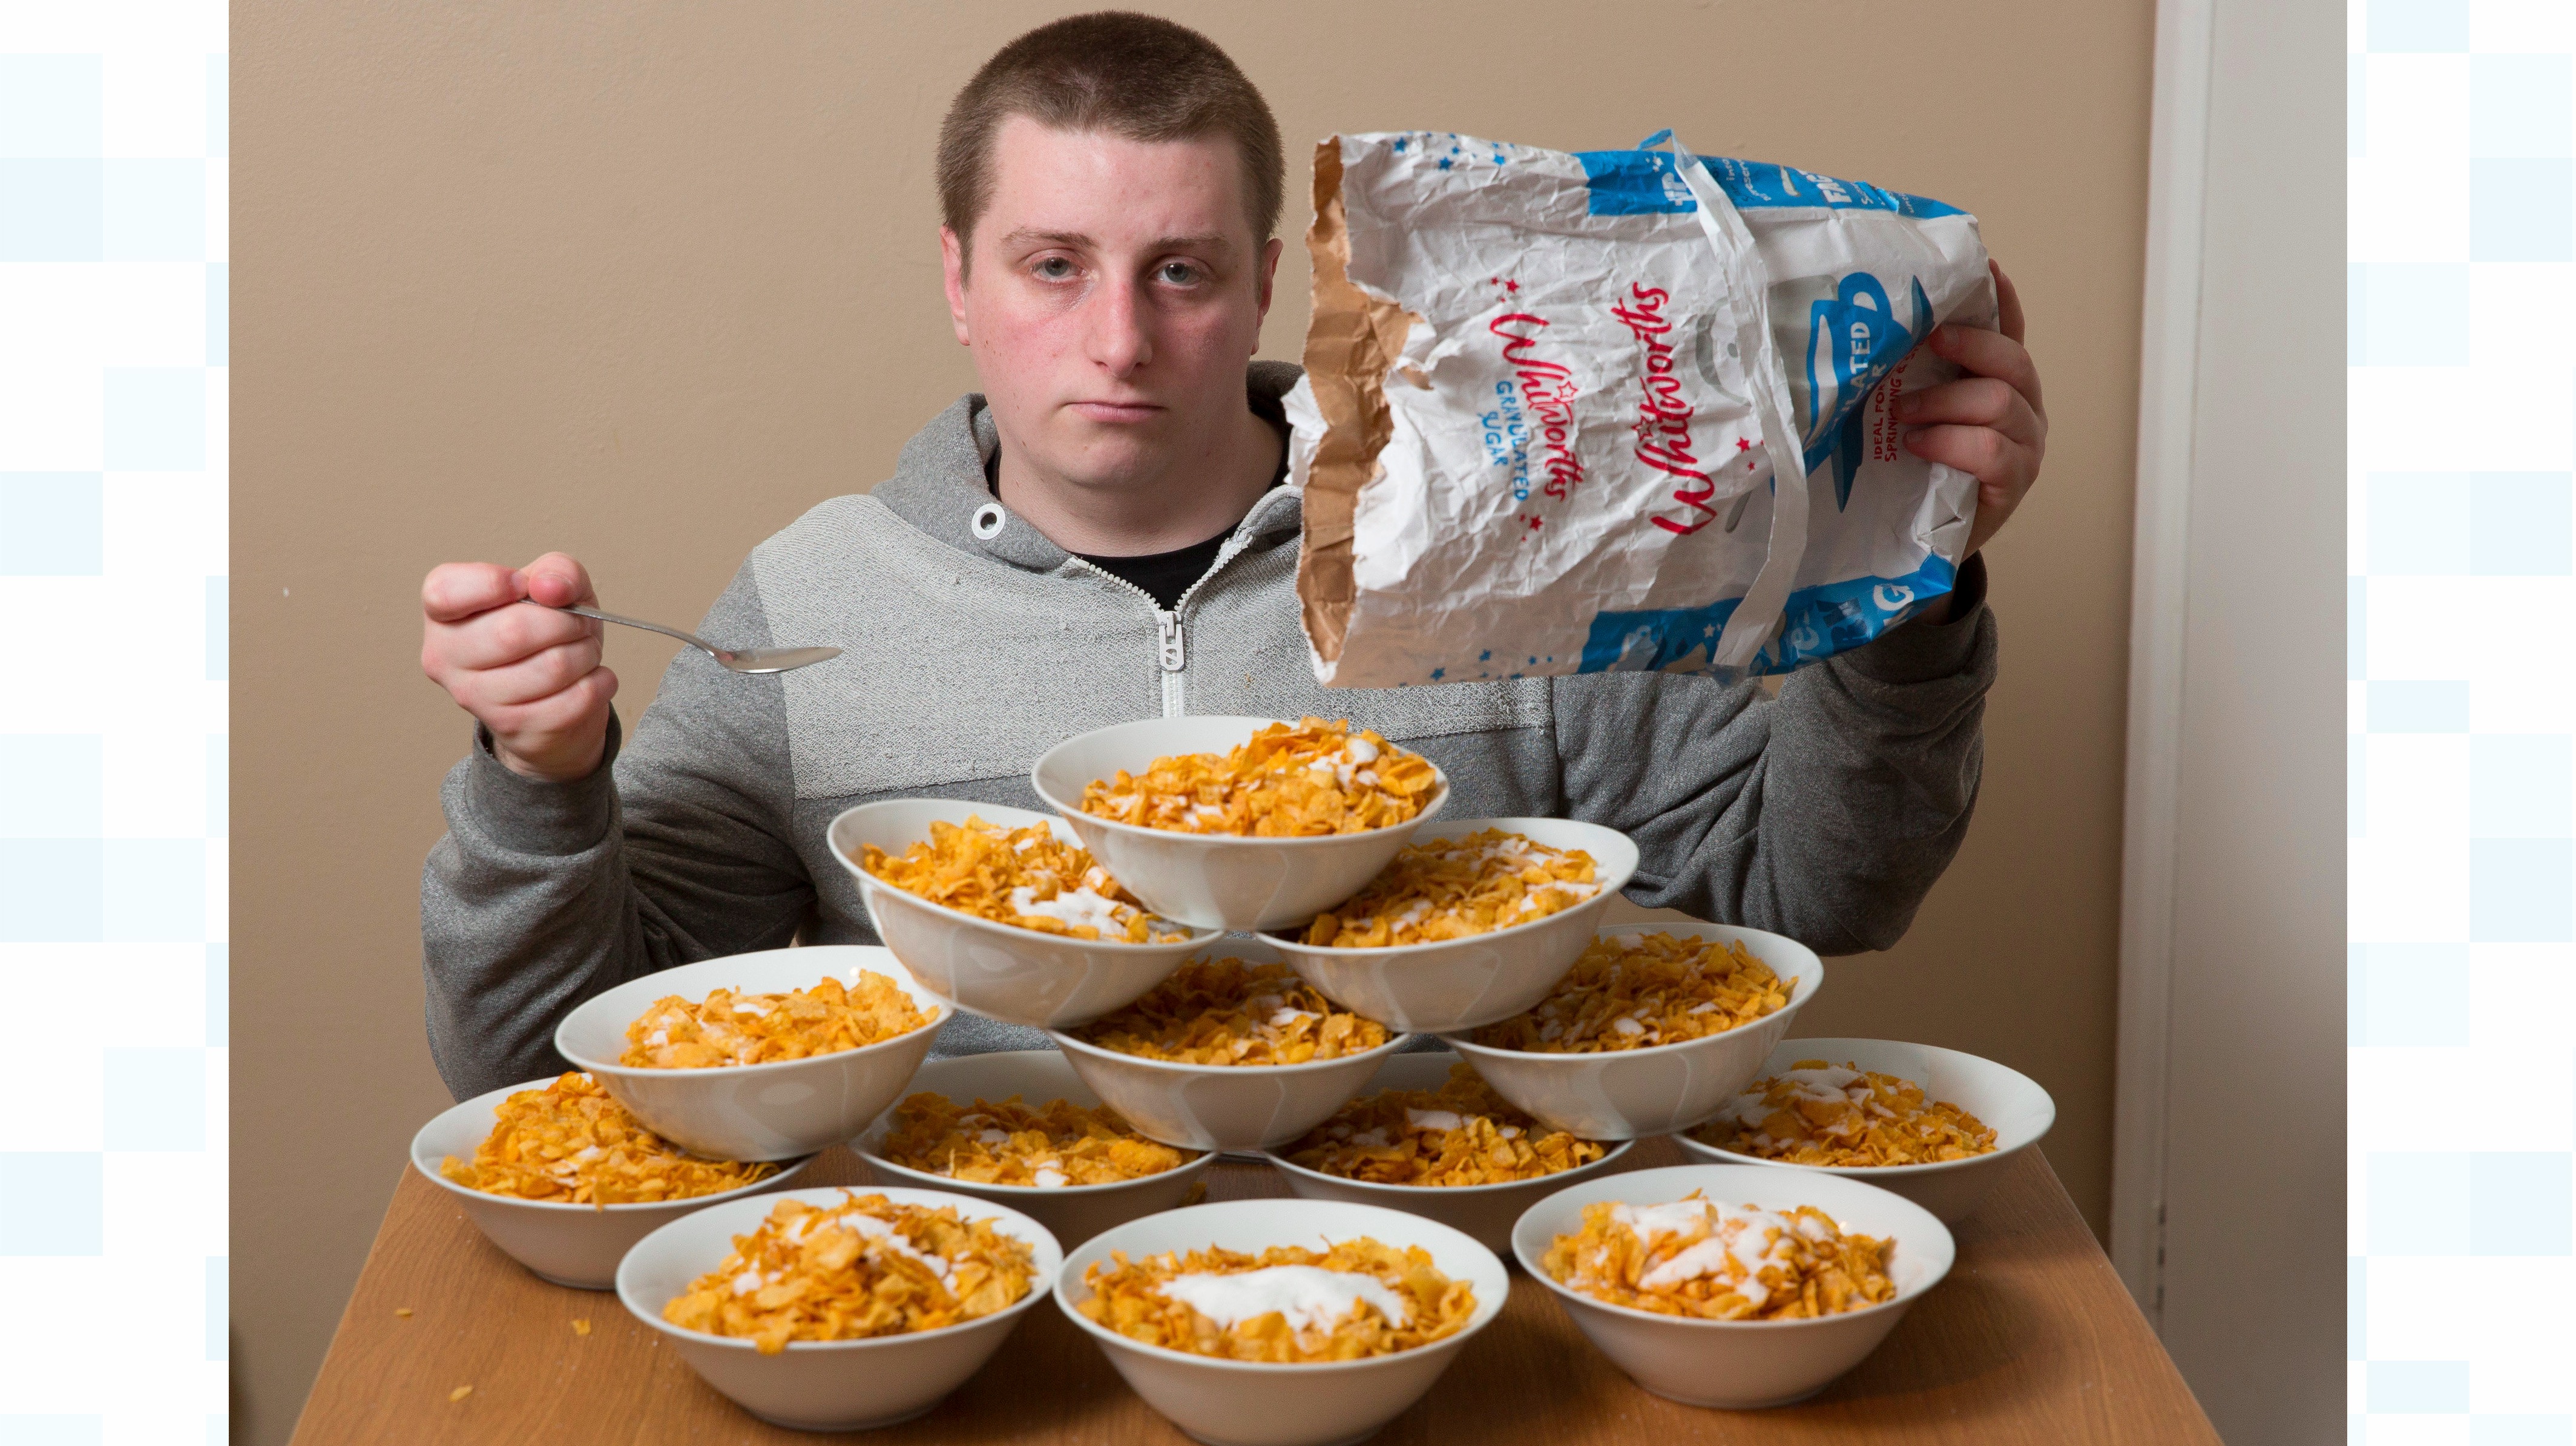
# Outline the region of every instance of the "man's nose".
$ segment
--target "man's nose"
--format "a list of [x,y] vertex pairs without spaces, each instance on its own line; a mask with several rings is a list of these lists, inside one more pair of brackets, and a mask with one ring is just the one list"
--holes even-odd
[[1084,309],[1087,313],[1086,346],[1088,358],[1118,379],[1128,377],[1151,361],[1153,354],[1149,311],[1137,281],[1128,277],[1110,277],[1093,293]]

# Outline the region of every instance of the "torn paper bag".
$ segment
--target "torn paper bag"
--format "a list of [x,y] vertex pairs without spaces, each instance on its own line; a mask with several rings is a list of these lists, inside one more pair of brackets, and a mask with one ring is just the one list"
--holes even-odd
[[1304,488],[1305,539],[1297,586],[1318,679],[1335,686],[1385,686],[1608,670],[1706,671],[1729,676],[1781,672],[1868,641],[1950,588],[1974,513],[1974,479],[1906,453],[1886,409],[1898,394],[1958,375],[1918,344],[1942,321],[1993,327],[1997,304],[1973,216],[1939,203],[1778,165],[1685,156],[1675,148],[1565,154],[1432,132],[1337,137],[1317,147],[1314,306],[1303,381],[1289,396],[1292,480]]

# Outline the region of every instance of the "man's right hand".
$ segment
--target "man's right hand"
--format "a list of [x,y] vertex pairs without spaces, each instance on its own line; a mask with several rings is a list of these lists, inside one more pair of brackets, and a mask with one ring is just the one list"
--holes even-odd
[[588,574],[575,559],[551,552],[517,571],[490,564],[451,562],[430,571],[423,584],[424,638],[421,660],[424,673],[491,731],[499,761],[524,777],[569,782],[589,776],[600,766],[617,678],[601,662],[602,623],[554,610],[568,605],[596,605]]

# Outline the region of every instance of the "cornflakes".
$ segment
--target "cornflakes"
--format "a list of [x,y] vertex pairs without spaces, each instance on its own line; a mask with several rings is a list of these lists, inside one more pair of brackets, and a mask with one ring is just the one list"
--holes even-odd
[[1997,1147],[1998,1133],[1955,1104],[1930,1100],[1921,1086],[1899,1077],[1803,1059],[1781,1076],[1757,1082],[1716,1119],[1691,1131],[1694,1139],[1731,1152],[1807,1166],[1873,1167],[1944,1162],[1991,1152]]
[[1282,1152],[1291,1162],[1316,1172],[1372,1183],[1436,1188],[1495,1184],[1537,1179],[1594,1162],[1607,1154],[1607,1146],[1560,1131],[1549,1132],[1497,1095],[1467,1064],[1459,1063],[1439,1091],[1389,1090],[1355,1100]]
[[1309,716],[1296,725],[1271,723],[1225,754],[1204,753],[1161,757],[1140,777],[1121,770],[1111,779],[1087,784],[1080,805],[1085,813],[1137,826],[1191,833],[1273,837],[1301,837],[1356,833],[1416,818],[1441,785],[1437,771],[1424,757],[1395,747],[1372,729],[1353,734],[1347,720],[1331,721]]
[[1785,1007],[1791,987],[1741,943],[1659,934],[1604,936],[1590,944],[1567,975],[1531,1010],[1476,1030],[1473,1041],[1490,1047],[1530,1052],[1579,1053],[1624,1050],[1684,1042],[1734,1029]]
[[1896,1286],[1887,1273],[1894,1240],[1843,1233],[1832,1217],[1810,1205],[1776,1213],[1748,1205],[1738,1209],[1707,1200],[1696,1190],[1682,1200],[1651,1206],[1599,1201],[1585,1206],[1579,1232],[1555,1237],[1540,1264],[1559,1284],[1608,1303],[1661,1314],[1718,1320],[1765,1321],[1813,1318],[1866,1308],[1895,1299]]
[[1218,1248],[1152,1256],[1132,1263],[1122,1250],[1084,1272],[1091,1295],[1077,1306],[1092,1321],[1131,1339],[1167,1349],[1241,1361],[1296,1364],[1351,1360],[1414,1349],[1463,1330],[1477,1307],[1471,1284],[1445,1276],[1422,1247],[1392,1247],[1369,1237],[1357,1237],[1318,1251],[1300,1246],[1274,1246],[1256,1255]]
[[749,994],[719,987],[695,1006],[677,995],[661,998],[625,1030],[630,1044],[618,1061],[629,1067],[702,1068],[781,1062],[873,1045],[927,1026],[933,1019],[888,977],[863,970],[851,987],[827,976],[814,987],[785,993]]
[[1254,964],[1231,958],[1193,959],[1132,1004],[1071,1032],[1080,1040],[1108,1050],[1152,1060],[1201,1065],[1279,1066],[1333,1059],[1378,1048],[1389,1040],[1385,1027],[1334,1005],[1286,966],[1274,963]]
[[920,1092],[906,1098],[876,1154],[905,1168],[973,1183],[1050,1188],[1116,1183],[1178,1169],[1195,1156],[1136,1134],[1117,1113],[1103,1106],[1093,1110],[1059,1098],[1041,1111],[1029,1110],[1015,1094],[999,1104],[978,1098],[967,1111],[935,1092]]
[[676,1326],[722,1336],[751,1338],[761,1354],[778,1354],[789,1341],[851,1340],[940,1329],[1004,1310],[1029,1293],[1035,1261],[1029,1244],[997,1231],[989,1220],[964,1221],[955,1207],[896,1204],[880,1193],[860,1197],[844,1189],[842,1203],[820,1208],[796,1199],[781,1199],[755,1233],[733,1237],[734,1253],[665,1306],[662,1318]]
[[545,1087],[516,1091],[495,1108],[496,1126],[477,1147],[471,1164],[450,1155],[442,1160],[440,1176],[466,1188],[523,1200],[599,1206],[689,1199],[748,1186],[779,1172],[776,1163],[713,1161],[683,1151],[650,1132],[586,1073],[567,1072]]
[[1179,941],[1191,937],[1187,928],[1150,914],[1083,849],[1060,839],[1044,822],[1008,830],[970,814],[964,825],[934,820],[929,842],[913,844],[899,859],[874,845],[864,845],[861,868],[888,885],[972,916],[1033,931],[1080,939],[1138,943]]
[[1305,944],[1345,948],[1390,947],[1459,938],[1526,924],[1584,902],[1599,893],[1594,860],[1583,850],[1557,850],[1519,835],[1490,829],[1460,838],[1410,844],[1359,894],[1310,921],[1304,937]]

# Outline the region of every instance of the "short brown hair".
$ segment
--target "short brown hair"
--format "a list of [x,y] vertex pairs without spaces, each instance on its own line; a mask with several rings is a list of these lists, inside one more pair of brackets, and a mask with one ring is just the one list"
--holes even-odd
[[991,198],[993,137],[1007,116],[1024,115],[1054,130],[1102,131],[1135,141],[1158,142],[1222,136],[1232,140],[1241,159],[1246,201],[1257,242],[1272,238],[1283,203],[1284,156],[1275,120],[1262,96],[1227,55],[1204,35],[1166,19],[1129,12],[1100,12],[1064,18],[1024,33],[997,52],[956,95],[942,125],[937,158],[937,179],[944,224],[965,244]]

